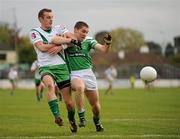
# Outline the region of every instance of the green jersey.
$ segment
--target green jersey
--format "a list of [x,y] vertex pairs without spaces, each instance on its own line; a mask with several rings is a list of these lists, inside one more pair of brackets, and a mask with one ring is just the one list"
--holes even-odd
[[85,69],[92,69],[93,65],[92,63],[92,59],[90,55],[90,50],[95,48],[95,46],[97,43],[97,41],[90,37],[86,37],[84,41],[82,43],[82,48],[75,46],[74,47],[70,47],[67,49],[66,50],[67,57],[68,61],[68,66],[69,64],[70,71],[73,71]]

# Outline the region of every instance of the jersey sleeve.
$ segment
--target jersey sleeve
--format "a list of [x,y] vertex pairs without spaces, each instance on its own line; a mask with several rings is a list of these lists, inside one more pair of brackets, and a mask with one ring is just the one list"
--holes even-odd
[[42,37],[40,35],[37,31],[33,30],[31,30],[29,35],[30,41],[31,39],[32,44],[34,44],[39,41],[43,41]]
[[97,41],[95,40],[91,40],[91,48],[94,49],[95,49],[96,43],[97,45]]
[[87,37],[86,39],[88,40],[90,47],[90,49],[95,49],[95,47],[98,42],[94,39],[91,37]]
[[65,26],[61,25],[57,25],[56,27],[55,25],[56,32],[57,30],[58,35],[61,35],[67,32],[69,32],[69,31]]

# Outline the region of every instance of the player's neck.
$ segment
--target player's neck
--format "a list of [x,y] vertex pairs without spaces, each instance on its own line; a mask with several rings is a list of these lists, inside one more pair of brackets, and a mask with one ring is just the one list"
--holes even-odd
[[41,26],[40,28],[46,32],[51,32],[51,28],[49,28]]

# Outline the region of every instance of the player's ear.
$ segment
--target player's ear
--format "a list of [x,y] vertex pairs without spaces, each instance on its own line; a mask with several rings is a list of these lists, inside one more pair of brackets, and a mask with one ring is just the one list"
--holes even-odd
[[78,31],[78,29],[76,28],[74,28],[74,33],[77,33]]
[[43,19],[43,18],[44,17],[40,17],[38,18],[41,23]]
[[41,22],[41,17],[38,17],[39,22]]

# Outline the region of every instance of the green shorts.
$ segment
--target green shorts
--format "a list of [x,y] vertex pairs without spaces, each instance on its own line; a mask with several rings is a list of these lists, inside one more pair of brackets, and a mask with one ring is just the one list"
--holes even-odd
[[41,81],[41,79],[34,79],[35,85],[38,86],[40,85]]
[[16,79],[9,79],[12,84],[15,84],[16,83]]
[[41,67],[39,68],[39,72],[41,76],[42,79],[43,77],[43,76],[47,75],[47,74],[52,76],[55,82],[58,86],[59,89],[61,89],[65,87],[70,86],[70,77],[69,70],[66,64],[62,64],[60,65],[49,66]]

